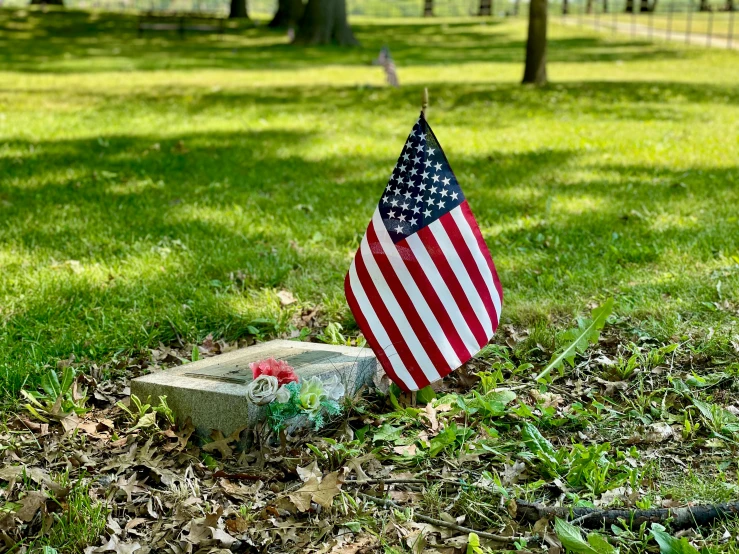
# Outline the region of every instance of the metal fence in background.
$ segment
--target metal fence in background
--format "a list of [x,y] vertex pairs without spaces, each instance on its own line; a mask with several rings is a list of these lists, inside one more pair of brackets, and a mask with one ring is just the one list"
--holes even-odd
[[[689,44],[699,44],[712,47],[739,48],[737,13],[739,9],[739,0],[552,0],[549,5],[551,21],[655,40],[683,41]],[[151,11],[205,14],[224,17],[228,12],[228,0],[65,0],[65,5],[71,8],[114,11],[141,12]],[[434,0],[434,15],[440,17],[466,17],[478,15],[482,8],[497,17],[528,17],[529,0]],[[347,0],[347,7],[351,17],[396,18],[423,16],[425,0]],[[260,17],[270,17],[276,9],[277,0],[248,0],[250,14]],[[28,0],[0,0],[0,6],[22,7],[28,5]]]
[[552,21],[614,33],[629,35],[634,38],[645,38],[651,40],[664,40],[711,47],[739,49],[739,39],[736,35],[738,22],[739,0],[681,0],[666,2],[655,0],[576,0],[559,5],[557,10],[550,13]]

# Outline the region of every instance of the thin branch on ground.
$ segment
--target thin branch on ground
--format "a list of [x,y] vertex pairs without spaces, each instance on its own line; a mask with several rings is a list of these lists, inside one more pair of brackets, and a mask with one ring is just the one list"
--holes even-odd
[[[475,533],[481,538],[492,540],[505,543],[513,543],[521,538],[516,536],[504,536],[476,530],[453,523],[429,517],[414,511],[412,518],[415,520],[441,527],[450,529],[465,533]],[[364,498],[384,508],[392,508],[404,511],[404,507],[388,499],[382,499],[362,493],[358,493]]]
[[676,508],[666,508],[643,510],[610,509],[604,510],[582,507],[551,507],[536,503],[516,501],[517,514],[530,521],[536,521],[542,518],[555,516],[563,519],[576,518],[573,522],[582,523],[585,528],[598,528],[609,525],[626,525],[632,528],[637,528],[644,523],[662,523],[669,522],[673,529],[682,529],[702,526],[723,518],[735,518],[739,516],[739,502]]

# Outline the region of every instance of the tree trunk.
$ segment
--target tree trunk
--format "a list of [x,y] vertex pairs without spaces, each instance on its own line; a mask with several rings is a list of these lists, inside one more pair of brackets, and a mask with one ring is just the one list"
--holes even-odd
[[646,13],[650,12],[650,7],[649,0],[640,0],[640,5],[639,9],[640,13]]
[[424,0],[424,7],[423,16],[426,17],[431,17],[434,15],[433,12],[433,6],[434,8],[433,0]]
[[700,0],[699,7],[699,11],[702,12],[707,12],[711,11],[710,3],[706,0]]
[[634,11],[634,0],[626,0],[625,8],[625,12],[628,13],[633,13]]
[[64,6],[64,4],[63,0],[31,0],[30,4],[33,5],[49,5]]
[[514,16],[518,16],[519,15],[520,7],[520,0],[515,0],[514,3],[513,10],[513,14]]
[[319,45],[334,43],[340,45],[355,45],[359,44],[352,31],[347,19],[346,0],[308,0],[303,14],[299,22],[298,29],[294,42],[298,44]]
[[488,16],[492,15],[492,0],[480,0],[479,7],[478,16]]
[[732,12],[736,10],[734,0],[726,0],[725,9],[725,11]]
[[241,18],[241,19],[245,18],[248,19],[247,0],[230,0],[230,5],[229,18],[232,19]]
[[544,85],[547,81],[546,64],[547,36],[547,14],[548,0],[531,0],[530,7],[528,31],[524,77],[522,82],[525,84],[534,84],[538,86]]
[[276,28],[284,28],[295,27],[303,15],[304,7],[302,0],[279,0],[278,4],[278,8],[273,18],[268,25],[269,27]]
[[569,14],[569,1],[567,0],[562,0],[562,15],[566,15]]
[[[587,14],[592,14],[593,12],[593,0],[587,0],[586,5],[586,10],[585,10]],[[641,0],[643,1],[645,0]]]
[[603,6],[602,4],[603,13],[608,13],[608,0],[603,0]]

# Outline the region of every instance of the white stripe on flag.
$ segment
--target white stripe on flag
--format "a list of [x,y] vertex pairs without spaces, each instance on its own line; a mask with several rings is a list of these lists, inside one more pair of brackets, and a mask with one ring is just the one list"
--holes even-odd
[[500,296],[494,282],[490,268],[486,259],[473,232],[469,222],[463,213],[461,207],[456,207],[450,213],[465,241],[488,288],[496,310],[496,316],[499,323],[501,311],[501,301]]
[[360,253],[370,276],[376,287],[387,309],[397,326],[417,363],[430,382],[438,381],[441,377],[417,336],[387,283],[383,274],[374,258],[365,235],[360,246]]
[[427,227],[433,234],[442,251],[446,257],[456,276],[487,336],[493,337],[493,328],[491,320],[480,295],[470,277],[464,264],[440,221],[436,220]]
[[[452,370],[457,368],[463,364],[451,345],[434,314],[400,256],[396,246],[390,237],[380,215],[379,210],[376,210],[371,223],[374,227],[375,232],[382,247],[398,278],[403,285],[413,305],[442,354]],[[470,350],[470,354],[475,353]]]
[[354,261],[352,261],[349,272],[349,278],[350,286],[362,314],[366,320],[379,346],[384,351],[394,370],[398,378],[402,380],[410,390],[417,390],[415,382],[405,367],[395,347],[392,343],[384,327],[377,316],[359,280]]
[[455,301],[449,289],[421,240],[417,234],[412,234],[405,239],[419,264],[426,275],[455,326],[459,335],[470,355],[478,352],[481,348]]

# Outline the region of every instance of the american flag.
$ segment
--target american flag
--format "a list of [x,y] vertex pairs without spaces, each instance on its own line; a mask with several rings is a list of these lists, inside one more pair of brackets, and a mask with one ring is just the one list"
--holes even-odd
[[499,323],[502,299],[502,289],[490,253],[454,174],[423,113],[412,129],[345,279],[345,292],[350,307],[359,326],[389,377],[404,391],[418,390],[442,378],[469,360],[490,341]]

